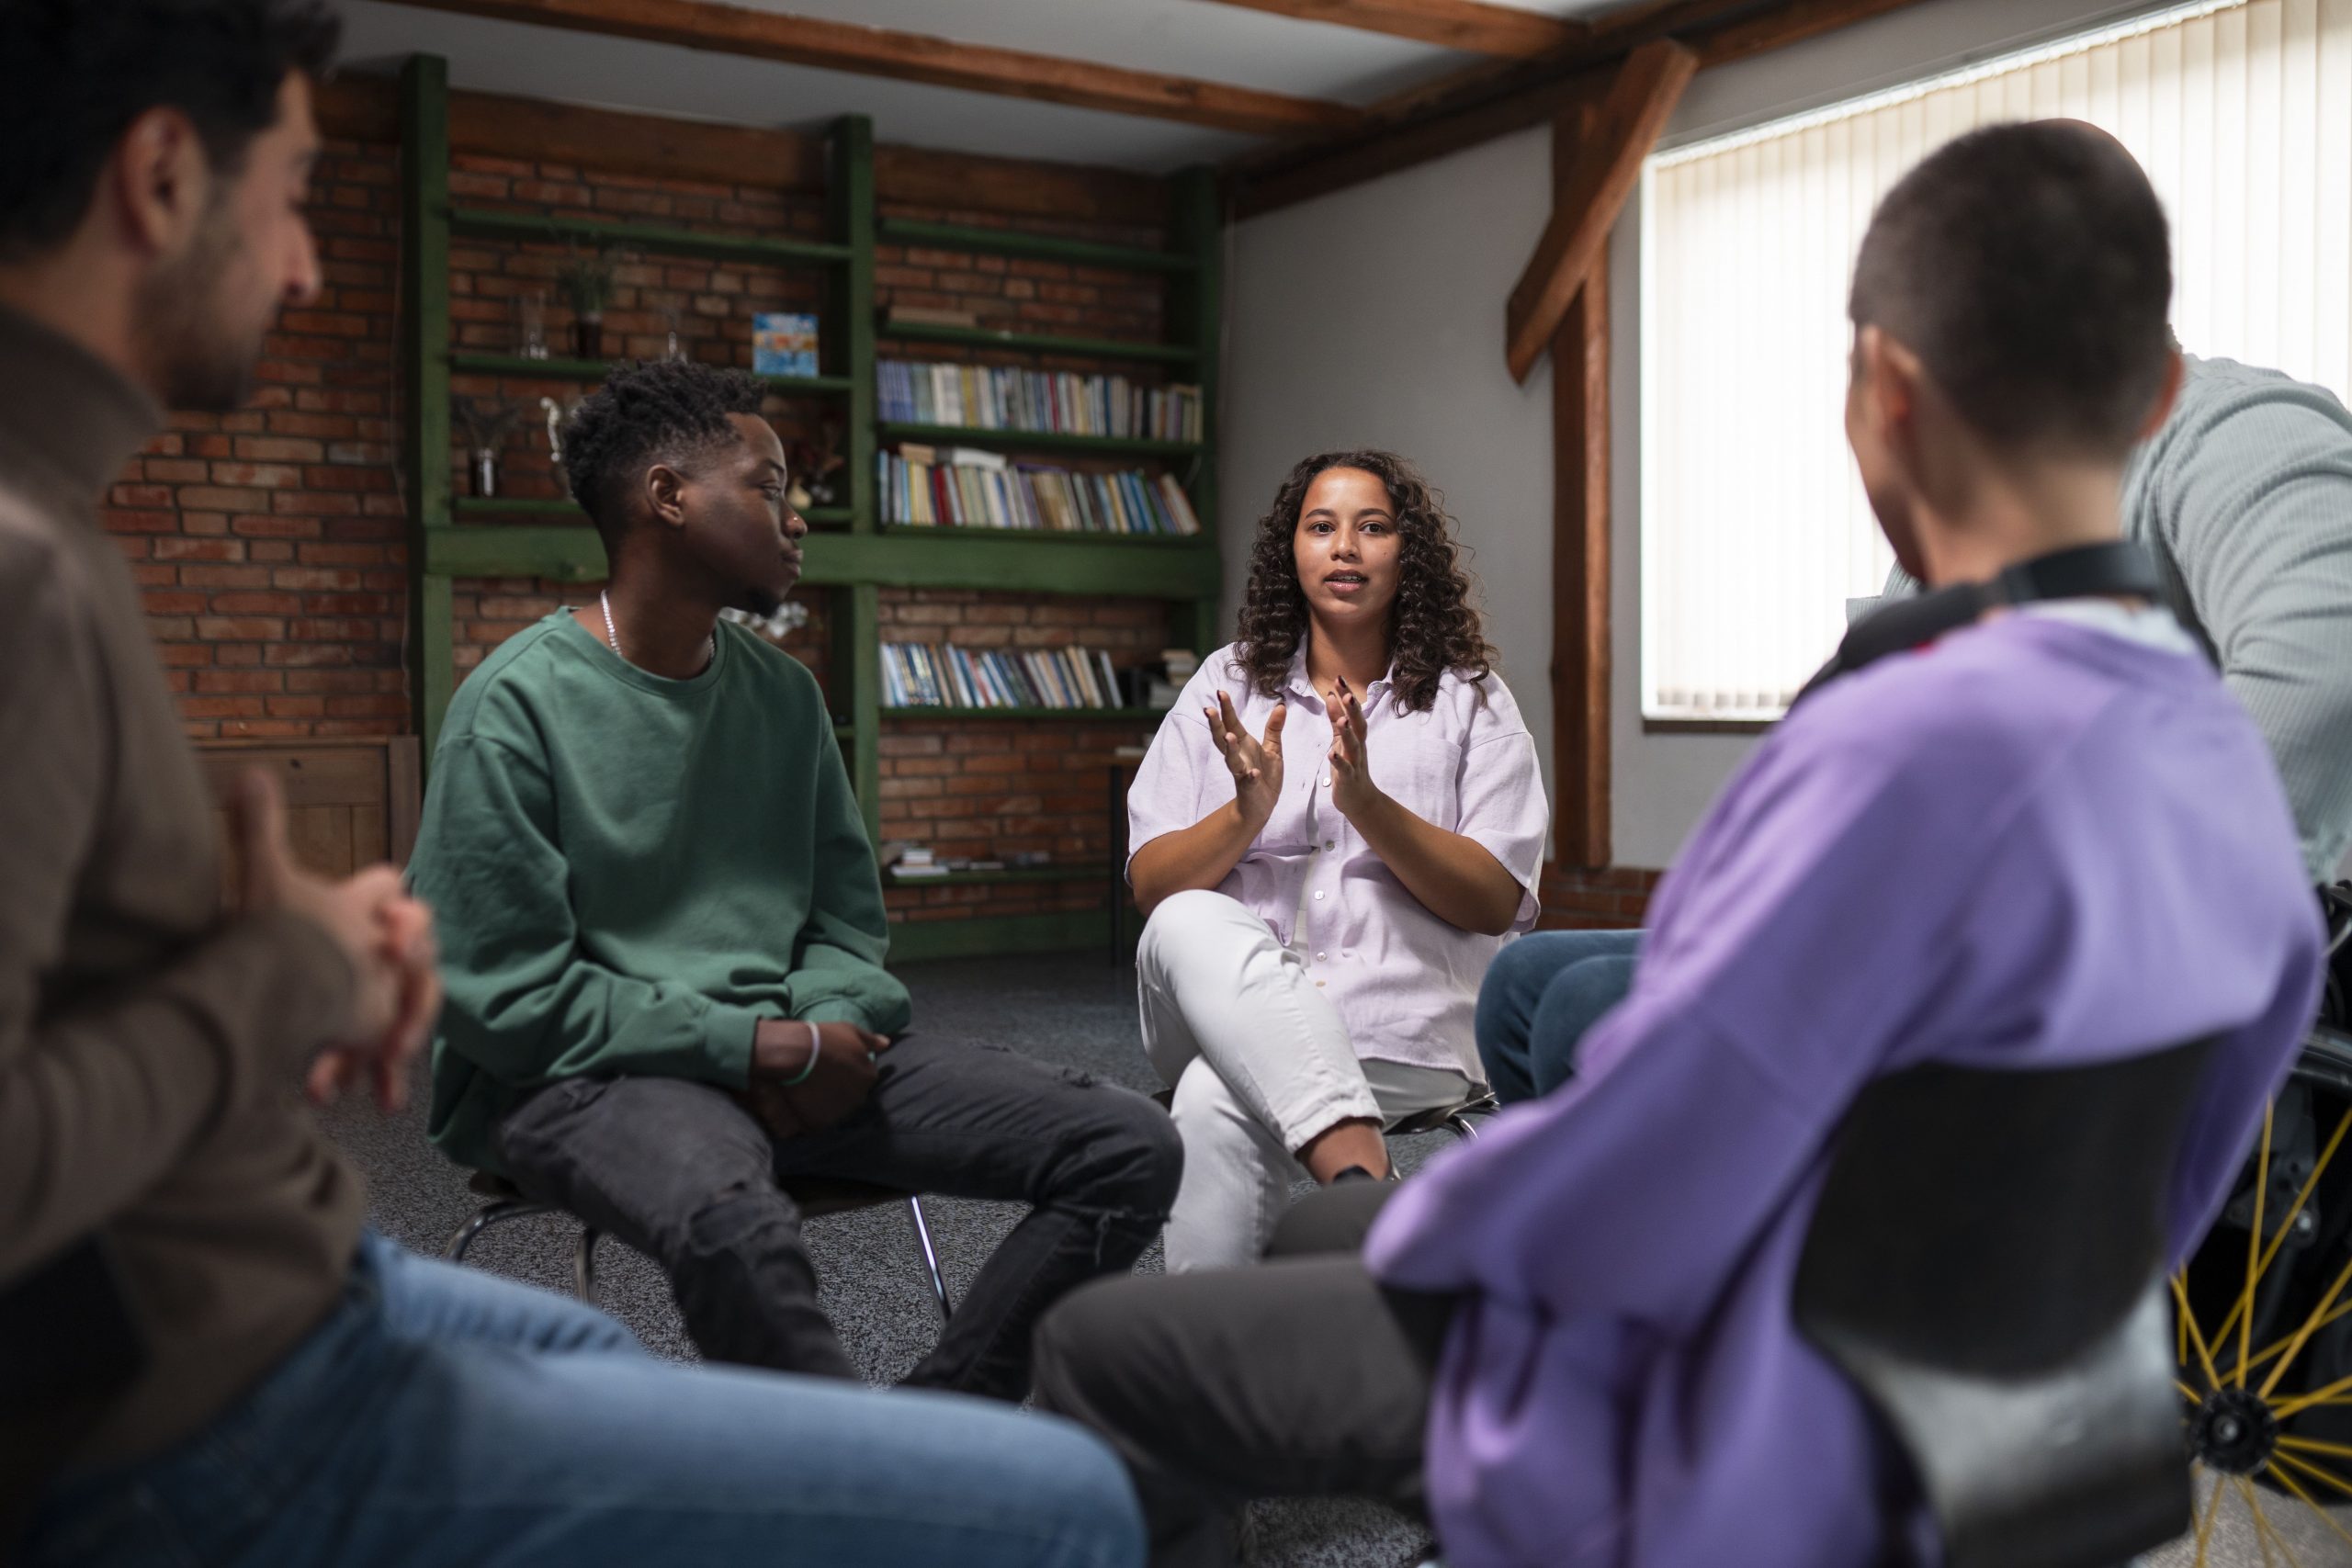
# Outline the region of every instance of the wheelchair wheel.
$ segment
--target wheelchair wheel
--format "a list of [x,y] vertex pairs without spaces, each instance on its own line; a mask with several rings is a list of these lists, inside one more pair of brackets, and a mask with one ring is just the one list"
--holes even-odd
[[2352,1549],[2352,1533],[2328,1511],[2352,1500],[2352,1034],[2323,1024],[2307,1038],[2290,1082],[2267,1114],[2256,1156],[2200,1250],[2176,1279],[2177,1384],[2186,1404],[2184,1426],[2198,1474],[2195,1568],[2205,1568],[2217,1520],[2235,1508],[2245,1510],[2265,1562],[2299,1562],[2275,1520],[2277,1509],[2309,1509],[2323,1529]]

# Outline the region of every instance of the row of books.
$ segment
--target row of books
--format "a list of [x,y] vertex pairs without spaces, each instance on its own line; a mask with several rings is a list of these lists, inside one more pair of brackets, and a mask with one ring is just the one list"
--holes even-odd
[[1182,488],[1170,475],[1151,476],[1138,469],[1106,473],[1075,471],[1046,464],[1011,463],[1001,454],[905,443],[898,451],[877,454],[882,516],[896,524],[1105,533],[1196,535],[1201,526]]
[[1106,652],[1071,647],[1057,650],[972,650],[953,645],[882,644],[884,707],[950,706],[954,707],[1111,708],[1120,705],[1120,683]]
[[881,418],[886,421],[1034,432],[1196,442],[1203,440],[1200,389],[1188,384],[1150,387],[1130,382],[1127,378],[959,364],[885,360],[877,367],[877,391]]
[[1052,865],[1052,856],[1045,852],[1017,852],[1002,857],[939,857],[931,847],[894,841],[884,845],[878,856],[896,880],[912,880],[943,877],[960,872],[979,872],[1044,868]]

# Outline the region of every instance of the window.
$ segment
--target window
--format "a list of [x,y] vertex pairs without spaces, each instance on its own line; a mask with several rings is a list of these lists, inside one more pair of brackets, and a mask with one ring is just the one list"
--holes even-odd
[[1849,332],[1843,309],[1852,260],[1877,198],[1909,167],[1946,141],[1984,123],[2059,116],[2085,118],[2115,133],[2145,166],[2172,220],[2176,332],[2188,352],[2278,368],[2345,395],[2352,391],[2352,0],[2229,0],[2174,8],[2046,49],[1654,157],[1645,170],[1643,213],[1642,679],[1645,718],[1713,720],[1775,717],[1843,634],[1845,599],[1879,592],[1892,559],[1872,522],[1843,439],[1842,414]]

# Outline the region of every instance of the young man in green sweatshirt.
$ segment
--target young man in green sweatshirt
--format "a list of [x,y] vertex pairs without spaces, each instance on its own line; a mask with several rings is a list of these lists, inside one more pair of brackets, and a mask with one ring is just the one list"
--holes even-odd
[[718,613],[772,614],[798,580],[806,525],[786,500],[785,457],[751,378],[702,366],[659,363],[618,368],[573,416],[563,445],[566,478],[606,542],[613,580],[593,604],[559,612],[503,645],[459,689],[438,742],[412,877],[438,919],[448,997],[434,1054],[433,1141],[458,1162],[499,1173],[650,1255],[669,1272],[690,1336],[711,1359],[849,1378],[856,1373],[823,1314],[784,1177],[820,1176],[1034,1206],[988,1263],[911,1383],[1020,1399],[1028,1386],[1032,1324],[1062,1293],[1097,1275],[1126,1270],[1165,1221],[1179,1179],[1180,1146],[1166,1115],[1142,1096],[1008,1053],[906,1033],[909,993],[882,965],[888,933],[878,874],[818,684],[804,667]]

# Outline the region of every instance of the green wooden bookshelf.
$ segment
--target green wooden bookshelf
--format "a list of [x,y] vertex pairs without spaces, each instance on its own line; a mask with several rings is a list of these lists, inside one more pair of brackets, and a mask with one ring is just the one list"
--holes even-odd
[[944,874],[911,877],[899,876],[895,871],[886,872],[886,886],[896,888],[944,886],[979,886],[1079,880],[1102,880],[1109,874],[1108,863],[1080,864],[1073,863],[1034,867],[1008,867],[990,870],[949,871]]
[[[601,542],[575,505],[559,497],[472,498],[455,494],[449,381],[457,375],[594,382],[607,371],[604,362],[459,350],[453,343],[449,276],[452,242],[585,246],[820,271],[824,285],[820,375],[763,378],[781,396],[825,397],[846,414],[846,495],[838,506],[810,511],[805,583],[831,590],[835,724],[870,835],[879,839],[879,741],[884,727],[997,718],[1128,724],[1158,721],[1149,710],[887,709],[880,705],[880,591],[887,586],[1152,599],[1168,605],[1168,642],[1205,651],[1216,644],[1221,573],[1216,537],[1215,446],[880,423],[876,412],[877,339],[1170,366],[1204,389],[1204,428],[1214,433],[1221,296],[1221,214],[1212,171],[1196,168],[1174,177],[1170,244],[1159,250],[997,228],[878,217],[871,121],[846,116],[830,130],[825,234],[745,234],[495,210],[451,202],[447,62],[417,54],[401,70],[402,462],[410,512],[410,686],[416,727],[429,760],[456,683],[452,581],[460,577],[532,577],[596,581],[607,571]],[[876,456],[884,442],[899,440],[1163,461],[1177,474],[1207,532],[1195,537],[886,525],[877,516]],[[876,308],[876,248],[880,242],[1156,274],[1168,288],[1165,344],[956,328],[882,328]],[[1102,911],[894,923],[893,960],[1082,947],[1102,941]],[[1103,876],[1102,866],[1053,866],[1035,880]]]
[[1105,243],[1008,229],[888,218],[878,224],[879,239],[889,243],[1004,255],[1124,270],[1178,273],[1197,271],[1202,257],[1187,250],[1160,250]]
[[[489,374],[510,378],[575,381],[601,381],[616,361],[587,360],[564,357],[534,358],[517,355],[452,352],[448,359],[453,373]],[[782,396],[830,396],[848,393],[854,385],[848,376],[785,377],[766,376],[756,378],[769,390]]]
[[982,539],[1050,543],[1081,548],[1092,547],[1126,550],[1164,547],[1170,550],[1216,551],[1216,544],[1205,536],[1159,533],[1125,534],[1107,530],[1001,528],[981,525],[884,523],[876,530],[885,537]]
[[1061,433],[890,422],[878,427],[884,439],[1017,451],[1120,457],[1133,456],[1191,458],[1204,453],[1204,444],[1135,437],[1102,436]]
[[987,719],[1084,721],[1129,723],[1156,722],[1165,715],[1159,710],[1129,707],[1070,708],[1014,706],[974,707],[925,705],[885,705],[881,711],[884,721],[902,719],[956,720]]
[[[445,227],[448,234],[468,238],[594,246],[602,249],[647,252],[786,266],[833,265],[853,260],[853,243],[707,232],[600,220],[567,219],[466,208],[449,208]],[[446,62],[442,62],[443,100],[446,110]],[[446,142],[446,112],[441,133]]]
[[1019,333],[1008,330],[910,322],[891,323],[886,321],[878,331],[887,339],[1001,349],[1027,353],[1061,355],[1097,359],[1116,359],[1190,365],[1198,357],[1198,350],[1191,344],[1151,344],[1140,341]]

